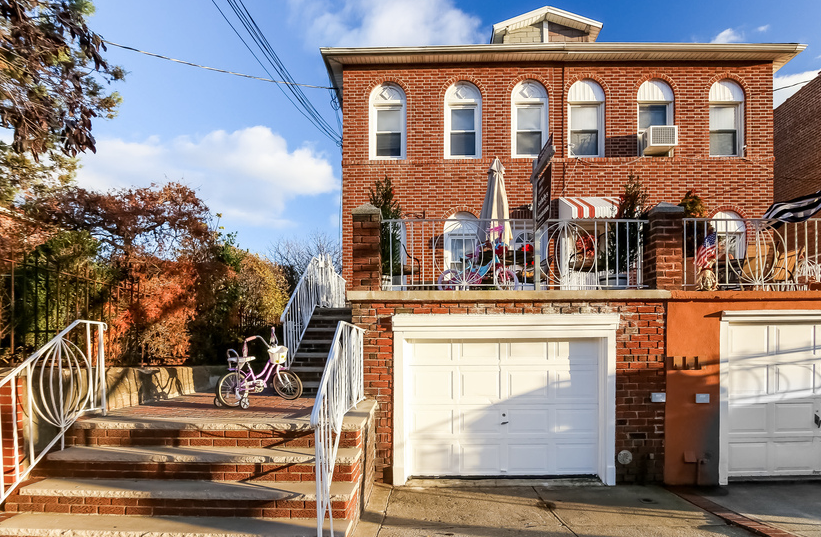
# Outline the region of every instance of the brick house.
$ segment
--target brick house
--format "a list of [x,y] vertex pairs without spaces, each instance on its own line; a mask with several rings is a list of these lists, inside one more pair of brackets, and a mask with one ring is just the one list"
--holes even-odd
[[821,150],[818,143],[821,139],[821,76],[815,78],[774,110],[774,148],[776,159],[774,179],[774,195],[776,201],[790,200],[802,195],[811,194],[821,189],[821,168],[818,164]]
[[[624,482],[708,483],[744,474],[742,455],[726,455],[743,440],[727,439],[728,419],[718,420],[735,402],[720,394],[728,353],[723,342],[727,332],[780,330],[781,325],[720,316],[731,309],[821,309],[814,292],[728,291],[700,294],[686,287],[681,212],[670,205],[658,205],[644,225],[644,255],[628,290],[603,289],[590,283],[538,287],[535,282],[506,290],[444,290],[435,273],[464,261],[466,227],[480,215],[493,159],[501,159],[510,207],[526,209],[534,198],[530,179],[535,159],[551,134],[555,150],[548,178],[551,218],[571,219],[608,214],[608,198],[619,197],[630,174],[640,176],[652,203],[678,203],[687,190],[696,189],[713,217],[737,221],[760,216],[773,200],[772,75],[805,47],[791,44],[597,43],[602,23],[547,6],[495,25],[489,45],[321,49],[343,111],[343,266],[355,323],[367,329],[365,352],[366,393],[379,401],[376,470],[381,479],[399,485],[414,476],[490,476],[595,475],[608,485]],[[379,215],[367,206],[369,189],[387,175],[406,214],[396,238],[404,272],[399,286],[380,286]],[[533,228],[513,228],[513,248],[533,241]],[[820,458],[795,473],[821,471]],[[412,249],[420,244],[434,253],[427,258]],[[694,325],[700,336],[680,329]],[[670,318],[677,319],[672,340]]]

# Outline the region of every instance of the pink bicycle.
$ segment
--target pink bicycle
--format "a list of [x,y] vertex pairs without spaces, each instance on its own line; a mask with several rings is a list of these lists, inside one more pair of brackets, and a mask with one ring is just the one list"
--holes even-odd
[[[245,409],[250,407],[249,395],[253,393],[261,393],[270,381],[277,394],[287,400],[292,400],[297,398],[302,394],[303,388],[302,382],[295,373],[284,368],[287,361],[288,348],[278,344],[276,336],[272,327],[270,341],[266,342],[261,336],[253,336],[245,339],[240,356],[233,348],[227,351],[228,356],[229,372],[221,377],[217,384],[216,396],[214,400],[215,406],[238,407]],[[260,374],[256,375],[249,364],[256,357],[248,355],[248,342],[258,339],[267,345],[268,360]]]
[[[479,243],[472,254],[466,254],[462,264],[462,270],[452,269],[445,270],[438,278],[437,283],[439,290],[466,290],[473,286],[479,286],[487,279],[492,277],[493,284],[497,289],[508,290],[517,289],[519,285],[518,277],[512,269],[504,266],[500,258],[505,256],[508,246],[497,237],[490,245],[489,251],[485,251],[484,245]],[[490,228],[489,232],[501,232],[502,227]],[[485,257],[489,258],[487,262],[483,262]]]

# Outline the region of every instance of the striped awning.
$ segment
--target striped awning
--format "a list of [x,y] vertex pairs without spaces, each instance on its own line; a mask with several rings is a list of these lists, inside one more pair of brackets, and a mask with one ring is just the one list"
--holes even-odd
[[619,199],[618,197],[564,197],[558,199],[558,215],[559,219],[598,218],[614,218],[617,214]]

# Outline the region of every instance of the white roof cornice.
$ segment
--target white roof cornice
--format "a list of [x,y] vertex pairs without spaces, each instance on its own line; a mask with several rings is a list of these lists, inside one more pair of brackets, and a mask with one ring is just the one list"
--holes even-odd
[[533,25],[546,20],[568,27],[577,29],[589,34],[591,41],[595,41],[603,25],[602,23],[573,13],[549,6],[543,7],[493,25],[490,43],[499,43],[505,33],[524,27]]

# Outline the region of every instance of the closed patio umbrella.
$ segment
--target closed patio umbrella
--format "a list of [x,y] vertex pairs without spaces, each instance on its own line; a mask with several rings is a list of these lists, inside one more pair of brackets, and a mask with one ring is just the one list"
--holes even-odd
[[[479,219],[488,227],[488,239],[492,241],[500,237],[502,242],[509,245],[512,235],[509,219],[509,208],[504,181],[504,167],[499,159],[495,158],[488,171],[488,180],[486,193]],[[504,226],[502,230],[491,231],[491,229]]]

